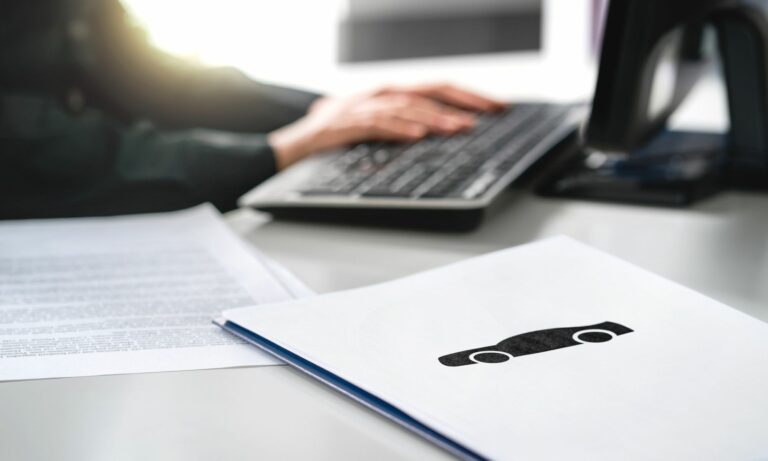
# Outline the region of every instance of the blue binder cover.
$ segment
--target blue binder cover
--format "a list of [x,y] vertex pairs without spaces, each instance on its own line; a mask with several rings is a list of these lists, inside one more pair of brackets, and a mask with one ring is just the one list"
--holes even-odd
[[229,332],[260,348],[290,365],[317,379],[347,396],[401,425],[463,459],[472,460],[486,460],[484,457],[451,439],[439,433],[390,404],[357,386],[274,343],[263,337],[232,322],[222,319],[216,319],[215,323]]

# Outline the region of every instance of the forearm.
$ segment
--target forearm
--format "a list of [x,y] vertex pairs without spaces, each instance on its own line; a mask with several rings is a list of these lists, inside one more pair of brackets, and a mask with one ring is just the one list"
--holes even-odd
[[95,215],[162,211],[182,208],[208,201],[223,210],[234,208],[238,197],[275,172],[273,152],[264,135],[237,134],[197,130],[168,132],[149,125],[125,128],[97,115],[69,119],[59,114],[50,126],[35,127],[22,133],[5,130],[0,137],[0,156],[3,166],[0,170],[0,190],[5,198],[0,203],[0,218],[22,218]]
[[134,113],[148,117],[160,125],[172,128],[189,128],[198,127],[236,132],[269,132],[291,123],[304,116],[310,106],[319,96],[308,92],[259,83],[248,78],[234,69],[220,68],[200,70],[190,76],[180,77],[179,90],[175,93],[167,93],[166,97],[157,97],[148,99],[126,98],[122,103],[125,108],[133,101],[143,101],[133,108]]
[[[275,173],[276,169],[274,153],[263,134],[239,134],[207,130],[187,130],[168,132],[148,126],[133,129],[123,140],[117,158],[114,179],[118,189],[127,190],[145,189],[151,192],[155,183],[168,185],[178,192],[167,194],[170,199],[181,202],[182,207],[204,202],[211,202],[223,211],[235,208],[237,198]],[[171,203],[171,207],[178,208],[180,203]]]

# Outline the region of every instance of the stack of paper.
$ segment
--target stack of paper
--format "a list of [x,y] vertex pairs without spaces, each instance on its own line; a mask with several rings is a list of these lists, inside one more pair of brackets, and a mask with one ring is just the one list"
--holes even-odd
[[305,294],[309,291],[287,272],[248,247],[227,228],[214,208],[207,205],[180,212],[107,218],[67,219],[8,222],[0,224],[0,380],[7,380],[211,368],[279,363],[271,357],[250,347],[211,324],[211,317],[225,308],[288,300]]
[[768,325],[704,296],[569,239],[557,238],[492,254],[382,285],[273,305],[224,311],[224,327],[463,457],[501,459],[592,459],[756,460],[768,458]]

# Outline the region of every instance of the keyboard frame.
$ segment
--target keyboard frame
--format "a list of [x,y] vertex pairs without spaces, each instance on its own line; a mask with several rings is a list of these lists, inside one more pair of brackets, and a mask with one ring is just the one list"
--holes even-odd
[[[488,208],[497,196],[534,164],[580,127],[586,118],[588,106],[581,104],[563,104],[569,111],[561,123],[537,144],[482,194],[475,198],[375,197],[347,195],[307,196],[297,192],[325,165],[334,160],[348,150],[339,150],[316,154],[301,161],[264,182],[241,197],[238,205],[271,213],[277,218],[360,222],[385,225],[443,228],[441,224],[429,225],[435,220],[444,220],[447,228],[463,227],[460,222],[450,224],[447,215],[452,214],[471,221],[474,228],[482,218],[482,210]],[[421,213],[430,211],[420,219],[413,213],[404,214],[405,219],[398,219],[397,213],[409,211]],[[417,221],[427,221],[420,225]]]

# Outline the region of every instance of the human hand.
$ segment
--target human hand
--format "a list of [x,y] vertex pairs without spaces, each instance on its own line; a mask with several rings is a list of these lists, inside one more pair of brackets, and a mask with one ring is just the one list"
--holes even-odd
[[292,124],[281,128],[269,134],[269,141],[275,152],[278,170],[283,169],[312,153],[366,141],[414,142],[430,134],[451,135],[471,128],[474,124],[474,113],[498,111],[506,107],[503,103],[451,85],[441,84],[429,84],[409,86],[392,86],[350,96],[321,98],[313,104],[306,116]]

